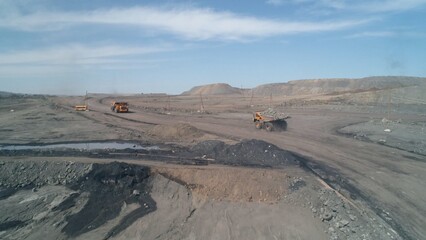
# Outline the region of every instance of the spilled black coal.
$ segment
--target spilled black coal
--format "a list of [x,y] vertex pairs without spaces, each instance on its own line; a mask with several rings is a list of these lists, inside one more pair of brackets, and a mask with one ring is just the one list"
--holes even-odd
[[[82,210],[75,214],[67,217],[67,225],[61,230],[69,236],[74,237],[97,228],[112,219],[118,216],[124,203],[125,204],[138,203],[140,207],[125,216],[108,234],[107,238],[115,235],[126,228],[139,218],[151,212],[156,210],[156,204],[150,195],[149,181],[150,169],[144,166],[131,165],[124,163],[113,162],[109,164],[93,164],[92,170],[86,175],[82,177],[76,182],[70,185],[70,188],[79,192],[89,192],[90,194],[88,201]],[[77,195],[62,203],[56,210],[63,211],[75,205],[73,202]]]

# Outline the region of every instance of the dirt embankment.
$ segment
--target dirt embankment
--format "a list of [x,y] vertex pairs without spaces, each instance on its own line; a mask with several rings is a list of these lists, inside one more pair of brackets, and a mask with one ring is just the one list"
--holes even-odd
[[234,169],[225,167],[219,167],[212,170],[208,168],[159,168],[154,168],[154,171],[166,177],[181,183],[186,186],[201,199],[211,199],[221,201],[244,202],[262,202],[275,203],[282,199],[289,191],[288,187],[295,178],[288,174],[288,171],[267,169],[245,168]]
[[188,145],[186,143],[194,144],[192,143],[196,142],[200,142],[206,139],[210,139],[215,137],[196,128],[189,124],[185,123],[179,123],[172,125],[157,125],[148,130],[147,133],[150,137],[163,141],[167,139],[167,142],[180,144],[181,145]]

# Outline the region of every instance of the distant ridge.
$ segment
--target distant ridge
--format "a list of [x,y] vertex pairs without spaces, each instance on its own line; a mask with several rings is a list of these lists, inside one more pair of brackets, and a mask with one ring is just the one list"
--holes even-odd
[[415,86],[426,86],[426,78],[416,77],[392,76],[378,76],[376,77],[370,77],[355,79],[344,78],[334,79],[321,79],[299,80],[290,81],[286,83],[274,83],[261,85],[252,89],[255,95],[260,95],[267,96],[271,94],[276,95],[287,95],[285,96],[303,95],[324,94],[340,92],[346,92],[364,90],[376,90],[400,88]]
[[388,76],[375,76],[355,79],[344,78],[324,79],[295,80],[284,83],[273,83],[260,85],[252,89],[239,89],[223,83],[205,85],[195,87],[181,94],[184,95],[225,95],[248,94],[252,96],[265,97],[269,96],[296,97],[306,97],[310,99],[334,99],[337,101],[365,104],[383,104],[389,102],[412,104],[426,104],[426,77]]
[[19,95],[11,92],[0,91],[0,97],[9,97],[17,95]]
[[188,91],[183,92],[182,95],[201,95],[199,94],[206,95],[216,95],[237,94],[241,94],[242,90],[238,88],[233,87],[228,84],[224,83],[215,83],[217,84],[213,84],[198,86],[194,87]]

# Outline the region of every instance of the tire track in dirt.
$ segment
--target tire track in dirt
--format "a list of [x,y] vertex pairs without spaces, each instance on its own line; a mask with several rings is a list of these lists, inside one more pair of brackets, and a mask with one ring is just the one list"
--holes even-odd
[[[126,125],[124,124],[112,124],[109,120],[108,122],[108,118],[102,120],[96,116],[87,116],[89,115],[82,112],[77,111],[74,113],[79,116],[89,120],[95,123],[101,124],[106,126],[107,127],[112,128],[116,128],[125,130],[130,131],[136,131],[140,133],[138,134],[144,134],[144,132],[137,129],[127,127],[123,127]],[[103,114],[103,115],[128,121],[133,122],[143,123],[144,124],[155,125],[157,124],[140,121],[133,120],[118,116],[108,113],[101,112],[90,108],[89,112],[93,112],[99,114]],[[65,109],[74,110],[72,107],[60,104],[56,104],[56,107],[61,107]]]

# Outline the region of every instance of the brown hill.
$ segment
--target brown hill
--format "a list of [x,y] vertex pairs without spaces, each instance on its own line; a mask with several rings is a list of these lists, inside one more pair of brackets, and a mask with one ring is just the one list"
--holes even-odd
[[302,80],[290,81],[286,83],[276,83],[261,85],[253,89],[254,95],[269,96],[270,94],[277,95],[293,96],[298,95],[308,95],[325,94],[343,92],[353,92],[369,90],[396,89],[417,86],[426,86],[426,78],[412,77],[384,76],[386,77],[371,77],[356,79],[324,79]]
[[190,90],[182,93],[182,95],[201,95],[199,94],[206,95],[213,95],[234,94],[240,94],[242,93],[241,89],[233,87],[228,84],[222,83],[215,83],[217,84],[212,84],[194,87]]

